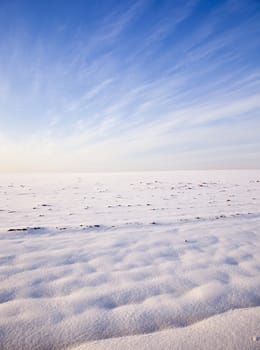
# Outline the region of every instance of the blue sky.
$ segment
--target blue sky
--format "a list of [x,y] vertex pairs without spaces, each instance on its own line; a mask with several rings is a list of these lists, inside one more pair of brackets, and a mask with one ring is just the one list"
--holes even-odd
[[96,171],[260,168],[260,2],[256,0],[236,0],[218,1],[190,0],[185,1],[165,0],[106,0],[102,1],[86,0],[66,1],[50,0],[25,1],[0,0],[0,171]]

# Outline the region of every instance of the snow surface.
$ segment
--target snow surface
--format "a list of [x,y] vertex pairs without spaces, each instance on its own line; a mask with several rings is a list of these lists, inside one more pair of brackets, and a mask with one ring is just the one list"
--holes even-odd
[[237,350],[241,349],[245,350],[260,349],[260,341],[259,337],[253,335],[259,330],[260,320],[260,306],[255,308],[234,310],[223,314],[217,315],[189,326],[176,328],[169,330],[142,335],[112,338],[106,340],[89,342],[77,347],[71,348],[74,350],[105,350],[109,349],[124,350],[130,350],[134,349],[143,350],[155,350],[159,349],[168,350],[198,349],[215,350],[221,350],[232,349]]
[[0,181],[0,349],[62,349],[66,348],[93,349],[189,349],[193,343],[195,349],[260,349],[260,321],[259,313],[260,293],[260,171],[200,171],[190,172],[107,174],[1,175]]

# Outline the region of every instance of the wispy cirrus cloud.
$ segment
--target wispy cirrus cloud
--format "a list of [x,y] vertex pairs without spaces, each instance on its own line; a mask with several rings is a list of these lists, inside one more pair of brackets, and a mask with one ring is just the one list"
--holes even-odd
[[[16,19],[19,14],[12,14],[13,27],[0,41],[0,49],[3,54],[0,59],[0,107],[0,157],[2,170],[60,170],[64,171],[161,169],[223,167],[260,167],[258,134],[260,103],[259,30],[260,11],[257,1],[220,1],[212,4],[202,1],[167,1],[157,4],[143,0],[122,3],[112,2],[110,7],[99,8],[88,6],[74,5],[73,20],[65,13],[53,15],[50,20],[46,12],[41,23],[34,23],[31,17],[22,23]],[[211,153],[216,161],[212,161]],[[240,161],[238,156],[243,153]]]

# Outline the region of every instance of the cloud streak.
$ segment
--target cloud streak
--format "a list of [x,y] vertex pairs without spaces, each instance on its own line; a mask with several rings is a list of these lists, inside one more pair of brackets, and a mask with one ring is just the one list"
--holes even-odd
[[[13,30],[0,39],[0,72],[2,78],[0,82],[0,149],[1,171],[61,171],[152,170],[191,168],[260,167],[259,117],[260,105],[259,29],[260,12],[257,1],[220,1],[210,6],[202,1],[179,2],[165,1],[159,6],[147,1],[126,2],[120,5],[112,1],[112,6],[99,11],[95,8],[76,8],[75,20],[70,23],[65,14],[53,16],[51,22],[46,13],[43,22],[37,26],[29,17],[26,23],[20,23],[14,10],[12,17]],[[80,15],[84,10],[88,14],[84,23]],[[13,10],[6,5],[5,12]]]

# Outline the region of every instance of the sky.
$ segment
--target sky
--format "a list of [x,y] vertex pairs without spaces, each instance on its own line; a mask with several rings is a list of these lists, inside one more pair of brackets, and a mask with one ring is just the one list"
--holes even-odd
[[260,168],[260,0],[160,0],[77,0],[73,1],[55,0],[0,0],[0,172],[38,172],[125,171],[209,169],[238,169]]

